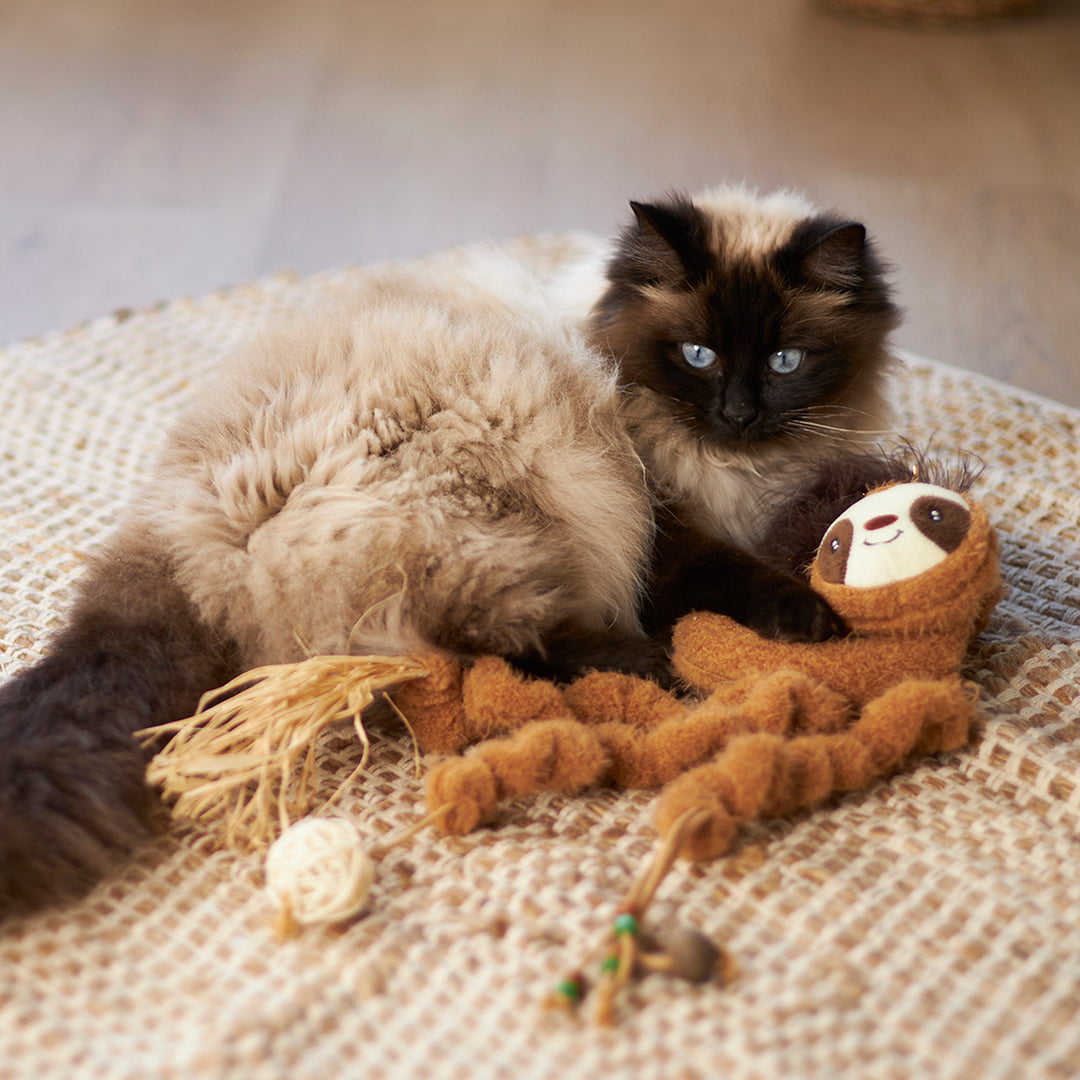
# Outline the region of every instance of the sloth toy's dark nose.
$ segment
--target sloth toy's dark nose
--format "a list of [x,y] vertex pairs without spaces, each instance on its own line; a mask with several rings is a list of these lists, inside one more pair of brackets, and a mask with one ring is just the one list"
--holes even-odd
[[865,523],[865,528],[869,531],[879,529],[894,524],[898,519],[896,515],[890,514],[876,516]]

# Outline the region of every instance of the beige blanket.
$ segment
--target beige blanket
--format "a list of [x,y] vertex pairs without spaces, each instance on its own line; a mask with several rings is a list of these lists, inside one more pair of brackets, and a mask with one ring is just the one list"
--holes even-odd
[[[497,827],[450,841],[427,829],[383,860],[366,916],[342,932],[315,930],[282,945],[270,938],[260,859],[215,852],[209,833],[180,824],[81,904],[0,928],[0,1077],[98,1078],[530,1078],[1061,1078],[1080,1075],[1080,655],[1080,414],[953,369],[907,357],[893,388],[902,427],[943,451],[974,450],[988,466],[975,492],[1001,533],[1007,593],[967,670],[981,687],[983,724],[971,747],[790,821],[747,826],[729,857],[707,866],[676,865],[649,916],[694,925],[725,944],[742,968],[735,984],[695,987],[654,974],[620,1000],[618,1027],[607,1031],[539,1008],[544,995],[603,934],[615,904],[653,847],[649,793],[596,793],[509,804]],[[9,676],[36,658],[62,617],[75,574],[141,479],[174,409],[229,348],[268,318],[312,304],[359,271],[297,279],[282,277],[143,313],[120,315],[0,351],[0,676]],[[370,772],[343,804],[377,838],[422,814],[422,790],[408,742],[375,734]],[[329,781],[356,762],[358,747],[347,727],[324,747]]]

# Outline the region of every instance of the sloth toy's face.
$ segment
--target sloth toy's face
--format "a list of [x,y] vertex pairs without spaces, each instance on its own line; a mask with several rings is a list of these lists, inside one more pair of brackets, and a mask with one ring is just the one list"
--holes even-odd
[[970,512],[964,498],[948,489],[926,483],[905,483],[872,493],[858,502],[833,523],[822,542],[817,555],[817,571],[823,581],[861,588],[878,587],[916,576],[942,561],[962,543],[970,528]]

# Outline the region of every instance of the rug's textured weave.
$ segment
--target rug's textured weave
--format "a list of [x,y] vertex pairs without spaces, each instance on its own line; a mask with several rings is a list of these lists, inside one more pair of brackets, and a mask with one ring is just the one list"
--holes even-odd
[[[696,926],[724,943],[742,966],[734,985],[697,987],[651,975],[622,999],[617,1029],[601,1030],[539,1009],[546,992],[602,935],[616,902],[653,847],[648,794],[607,792],[509,805],[497,828],[450,841],[426,830],[383,861],[367,916],[343,932],[315,931],[282,946],[271,940],[259,859],[214,852],[208,834],[180,825],[80,905],[0,927],[0,1078],[131,1078],[507,1078],[587,1076],[618,1078],[1067,1078],[1080,1071],[1080,414],[958,371],[909,358],[893,384],[901,428],[943,450],[974,450],[988,466],[975,492],[1000,530],[1007,595],[971,659],[967,674],[981,685],[984,723],[971,747],[790,821],[747,827],[729,857],[706,866],[677,865],[650,914]],[[138,314],[122,315],[0,351],[0,675],[7,677],[38,656],[66,606],[73,577],[142,478],[174,410],[232,346],[271,317],[307,306],[356,277],[349,271],[301,279],[283,277]],[[376,837],[412,822],[424,809],[409,743],[375,735],[371,771],[344,804]],[[329,781],[355,762],[358,749],[347,729],[326,742]]]

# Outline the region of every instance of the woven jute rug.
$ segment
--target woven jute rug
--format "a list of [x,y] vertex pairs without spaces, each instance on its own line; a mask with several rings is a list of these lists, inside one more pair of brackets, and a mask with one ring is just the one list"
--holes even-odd
[[[733,984],[696,986],[654,975],[631,985],[612,1030],[540,1008],[545,994],[602,935],[617,901],[654,847],[649,792],[550,797],[507,805],[497,826],[456,840],[425,830],[384,858],[366,916],[343,931],[313,930],[281,945],[271,937],[260,859],[216,851],[210,832],[180,823],[82,903],[0,927],[0,1078],[289,1078],[663,1077],[792,1078],[1060,1078],[1080,1075],[1080,605],[1080,413],[953,369],[907,357],[892,387],[902,430],[943,452],[972,451],[987,464],[975,491],[1000,532],[1007,593],[965,671],[980,686],[982,723],[970,747],[793,819],[745,827],[729,856],[708,865],[676,864],[649,916],[695,926],[726,945],[742,970]],[[70,600],[72,581],[142,479],[176,408],[234,345],[272,318],[317,304],[326,293],[355,284],[359,270],[302,278],[284,276],[140,313],[124,313],[0,351],[0,676],[7,677],[39,657]],[[375,839],[408,825],[424,813],[411,743],[375,731],[370,769],[342,804]],[[360,750],[348,726],[323,746],[328,785],[354,765]]]

